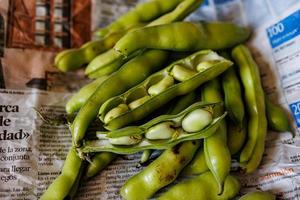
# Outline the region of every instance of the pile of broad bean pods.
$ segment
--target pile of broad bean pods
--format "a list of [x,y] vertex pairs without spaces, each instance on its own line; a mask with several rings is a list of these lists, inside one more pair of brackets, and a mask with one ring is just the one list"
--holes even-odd
[[[160,195],[157,199],[184,200],[231,199],[237,196],[241,186],[237,178],[230,174],[231,159],[233,155],[239,160],[240,168],[244,173],[250,173],[256,170],[261,161],[264,149],[267,126],[276,131],[291,131],[288,120],[283,110],[269,101],[264,94],[259,73],[259,69],[246,46],[242,45],[250,36],[249,30],[231,23],[219,22],[181,22],[184,18],[198,8],[203,0],[151,0],[140,4],[108,26],[97,31],[98,40],[89,42],[78,49],[72,49],[61,52],[55,57],[55,65],[62,71],[74,70],[86,65],[85,73],[90,78],[95,80],[84,87],[67,102],[66,109],[67,113],[77,115],[70,127],[73,145],[68,154],[62,171],[41,197],[42,200],[73,198],[81,181],[93,176],[106,167],[119,154],[130,154],[142,151],[141,163],[148,161],[154,149],[165,150],[159,157],[133,177],[129,178],[120,190],[120,194],[124,199],[133,200],[149,199],[160,189],[172,183],[180,173],[190,178],[186,181],[175,184],[166,192]],[[275,199],[275,196],[265,192],[257,191],[244,196],[240,199]],[[93,137],[87,134],[89,127],[98,117],[103,123]]]

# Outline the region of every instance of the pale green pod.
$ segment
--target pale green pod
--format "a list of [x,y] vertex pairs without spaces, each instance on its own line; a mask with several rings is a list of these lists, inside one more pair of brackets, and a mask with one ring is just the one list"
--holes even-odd
[[182,66],[178,65],[174,65],[174,66],[171,71],[171,75],[178,81],[182,81],[180,82],[187,80],[191,77],[195,75],[196,73],[197,75],[197,72]]
[[129,110],[128,106],[125,104],[121,104],[111,110],[106,114],[104,118],[104,122],[107,123],[111,120],[119,116]]
[[175,129],[171,128],[172,124],[171,122],[165,122],[158,124],[152,127],[145,133],[145,137],[148,139],[153,140],[164,139],[168,139],[172,138],[173,134],[177,131]]
[[109,142],[114,145],[134,145],[140,143],[142,139],[142,136],[140,135],[133,135],[131,136],[124,136],[116,138],[109,138]]
[[128,104],[128,107],[132,110],[138,107],[144,103],[149,99],[151,98],[151,97],[147,95],[148,96],[145,96],[134,101],[132,101],[132,102]]
[[169,87],[173,85],[174,85],[174,78],[172,76],[168,75],[166,76],[160,81],[156,84],[151,86],[148,90],[148,93],[151,95],[155,95],[159,94],[164,91]]
[[187,132],[196,132],[201,130],[207,126],[211,123],[213,119],[212,114],[208,111],[201,109],[197,109],[189,113],[183,118],[182,123],[182,128]]

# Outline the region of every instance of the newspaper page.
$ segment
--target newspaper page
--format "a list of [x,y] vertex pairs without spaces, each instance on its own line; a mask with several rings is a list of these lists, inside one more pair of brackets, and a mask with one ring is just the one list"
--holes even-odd
[[[54,119],[65,114],[65,104],[72,94],[89,81],[84,76],[84,70],[79,70],[75,72],[61,73],[53,65],[53,60],[56,53],[64,49],[78,47],[93,38],[92,32],[98,28],[106,25],[142,1],[134,0],[78,0],[74,1],[6,0],[0,0],[0,142],[0,199],[38,199],[50,184],[59,174],[71,143],[71,136],[69,128],[66,124],[51,125],[44,122],[35,110],[39,110],[42,114]],[[269,132],[266,142],[266,148],[262,164],[256,172],[250,175],[242,175],[236,172],[242,184],[241,194],[257,189],[267,190],[277,195],[278,199],[300,199],[300,141],[299,137],[300,117],[300,38],[299,34],[300,26],[300,4],[298,0],[287,0],[283,1],[269,0],[205,0],[202,6],[186,19],[191,21],[210,20],[231,21],[251,28],[253,32],[251,40],[247,43],[260,67],[261,76],[264,89],[271,100],[283,106],[290,115],[290,119],[297,134],[293,140],[290,133],[281,133]],[[141,154],[118,157],[113,163],[95,177],[88,181],[84,181],[77,194],[76,199],[120,199],[119,189],[129,177],[140,171],[143,167],[136,167]]]

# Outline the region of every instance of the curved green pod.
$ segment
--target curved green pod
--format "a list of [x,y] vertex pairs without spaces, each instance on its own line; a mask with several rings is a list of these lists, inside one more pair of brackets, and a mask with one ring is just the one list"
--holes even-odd
[[203,173],[209,171],[209,169],[206,163],[204,151],[203,147],[200,147],[197,151],[192,160],[183,170],[182,173],[184,175],[190,176],[202,174]]
[[162,68],[162,67],[168,58],[169,53],[165,51],[155,50],[147,51],[131,60],[124,65],[116,72],[108,77],[95,91],[81,108],[78,113],[71,126],[72,138],[73,142],[76,147],[81,146],[82,139],[84,138],[86,130],[92,121],[96,118],[101,105],[108,99],[125,91],[137,84],[141,82],[154,72]]
[[220,50],[221,49],[230,48],[247,40],[250,35],[250,31],[231,23],[223,22],[203,22],[199,23],[187,22],[177,22],[175,23],[141,28],[128,33],[119,40],[114,47],[115,50],[125,57],[140,49],[162,49],[176,51],[194,51],[204,49]]
[[108,77],[109,76],[103,76],[84,86],[75,94],[69,99],[66,105],[66,111],[68,114],[72,114],[79,110],[86,102],[90,96],[94,93],[98,86],[102,84]]
[[241,200],[275,200],[276,198],[276,196],[270,193],[262,191],[254,191],[256,192],[251,192],[244,195],[240,198],[238,199]]
[[[150,95],[151,98],[144,102],[139,106],[127,111],[123,113],[120,113],[105,123],[105,128],[109,130],[114,130],[122,127],[130,123],[141,119],[177,96],[187,94],[199,87],[203,83],[212,79],[223,72],[232,65],[231,61],[225,59],[214,52],[209,50],[204,50],[195,53],[185,58],[173,63],[164,69],[150,76],[144,81],[121,95],[111,98],[102,105],[99,111],[100,118],[103,122],[106,115],[114,108],[120,104],[131,104],[129,103],[148,95]],[[150,87],[160,83],[166,76],[172,76],[175,78],[180,76],[181,74],[173,70],[174,66],[178,66],[181,68],[186,68],[195,72],[195,74],[186,80],[181,82],[179,79],[172,85],[165,89],[165,88],[159,93],[155,95],[148,94]],[[204,61],[210,63],[210,67],[200,72],[196,72],[196,66]]]
[[59,69],[64,72],[75,70],[90,62],[98,55],[104,52],[113,47],[118,40],[124,35],[125,35],[126,31],[122,31],[124,32],[117,32],[107,36],[105,38],[94,41],[92,41],[85,43],[82,47],[78,48],[65,50],[57,54],[54,61],[54,65]]
[[[204,127],[194,132],[188,132],[182,127],[183,121],[195,111],[199,110],[208,110],[205,112],[210,112],[212,108],[218,105],[216,103],[204,104],[200,102],[192,105],[178,114],[174,115],[163,115],[156,118],[143,125],[139,126],[125,127],[125,128],[110,132],[97,132],[98,140],[85,141],[84,145],[78,150],[82,153],[101,152],[111,152],[121,154],[130,154],[149,149],[167,149],[172,147],[183,141],[196,140],[209,137],[215,133],[226,114],[225,113],[219,117],[214,118]],[[153,133],[152,129],[157,128],[158,126],[157,132],[161,135],[166,135],[170,128],[173,134],[164,139],[157,135],[150,139],[146,134]],[[198,117],[198,122],[203,120],[207,116],[200,114]],[[166,123],[171,124],[172,127],[158,127],[159,126]],[[112,143],[112,139],[119,140],[119,143]],[[192,120],[189,126],[193,126],[195,124]]]
[[247,132],[247,122],[245,118],[243,124],[242,122],[242,127],[237,126],[235,123],[230,120],[227,120],[227,145],[230,151],[231,155],[234,155],[238,153],[242,148],[246,140]]
[[224,191],[220,196],[218,193],[218,184],[215,180],[213,175],[210,171],[185,181],[179,183],[170,188],[167,192],[163,193],[157,200],[226,200],[233,199],[238,193],[241,187],[240,183],[239,183],[238,179],[233,176],[229,175],[226,179],[224,183]]
[[[96,78],[98,77],[106,74],[106,75],[118,70],[122,64],[126,62],[129,59],[135,55],[129,56],[125,60],[123,56],[116,52],[112,49],[96,57],[87,67],[85,73],[86,74],[91,78]],[[170,12],[158,18],[147,25],[145,26],[152,26],[170,23],[172,22],[179,21],[185,18],[197,8],[198,8],[203,0],[184,0],[173,10]],[[133,28],[140,28],[143,26],[139,24],[138,25],[134,25]]]
[[40,198],[42,200],[62,200],[66,198],[72,190],[73,187],[76,183],[81,172],[84,162],[78,156],[75,149],[73,147],[69,152],[66,159],[62,170],[60,175],[53,181],[44,193]]
[[232,50],[232,56],[238,67],[245,93],[245,103],[247,108],[248,118],[248,131],[247,129],[248,138],[241,152],[240,157],[240,161],[246,173],[250,173],[254,171],[259,165],[261,161],[264,151],[266,134],[267,134],[267,122],[264,92],[262,87],[260,78],[259,69],[246,46],[242,45],[239,45]]
[[111,33],[122,30],[126,29],[129,27],[139,23],[145,23],[151,21],[164,14],[165,13],[172,11],[177,5],[183,1],[184,0],[150,0],[147,2],[139,4],[134,8],[120,17],[109,25],[96,31],[95,34],[101,37],[103,37]]
[[196,150],[199,146],[199,141],[190,141],[179,144],[174,147],[163,152],[163,154],[156,159],[152,163],[137,174],[128,179],[122,187],[120,193],[123,198],[127,200],[144,200],[148,199],[154,195],[158,190],[171,183],[176,179],[180,172],[184,167],[192,158]]
[[[214,176],[219,186],[219,194],[222,194],[224,187],[224,182],[229,174],[231,165],[231,155],[227,145],[227,133],[226,122],[222,121],[220,126],[216,133],[210,137],[204,139],[204,143],[203,144],[206,163],[208,167]],[[221,92],[221,87],[219,82],[216,78],[206,83],[201,89],[202,101],[208,102],[215,101],[221,101],[223,100]],[[214,108],[214,117],[222,115],[224,109],[222,105],[219,105]]]

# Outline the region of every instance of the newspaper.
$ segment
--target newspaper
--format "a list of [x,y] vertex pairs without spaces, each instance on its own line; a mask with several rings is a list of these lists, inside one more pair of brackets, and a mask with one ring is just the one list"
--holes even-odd
[[[58,176],[71,143],[71,135],[67,125],[50,125],[44,122],[37,113],[35,109],[47,116],[57,117],[65,114],[64,107],[69,97],[83,85],[88,82],[82,70],[65,74],[58,71],[53,65],[53,60],[56,53],[64,49],[78,47],[92,38],[92,32],[98,27],[105,26],[120,15],[142,1],[134,0],[86,0],[64,1],[16,0],[0,0],[0,142],[0,199],[38,199],[52,181]],[[283,106],[290,115],[290,119],[296,132],[296,137],[292,139],[290,133],[281,133],[269,132],[266,141],[266,148],[262,164],[256,172],[250,175],[242,175],[237,172],[242,184],[241,194],[257,189],[267,190],[277,195],[278,199],[300,199],[300,84],[300,2],[296,0],[277,1],[273,0],[205,0],[202,6],[187,19],[192,21],[207,20],[231,21],[251,28],[253,32],[251,40],[247,43],[260,67],[261,76],[264,89],[271,100]],[[142,170],[136,166],[141,154],[120,157],[98,175],[82,184],[76,198],[84,200],[93,199],[120,199],[119,189],[129,177]]]

